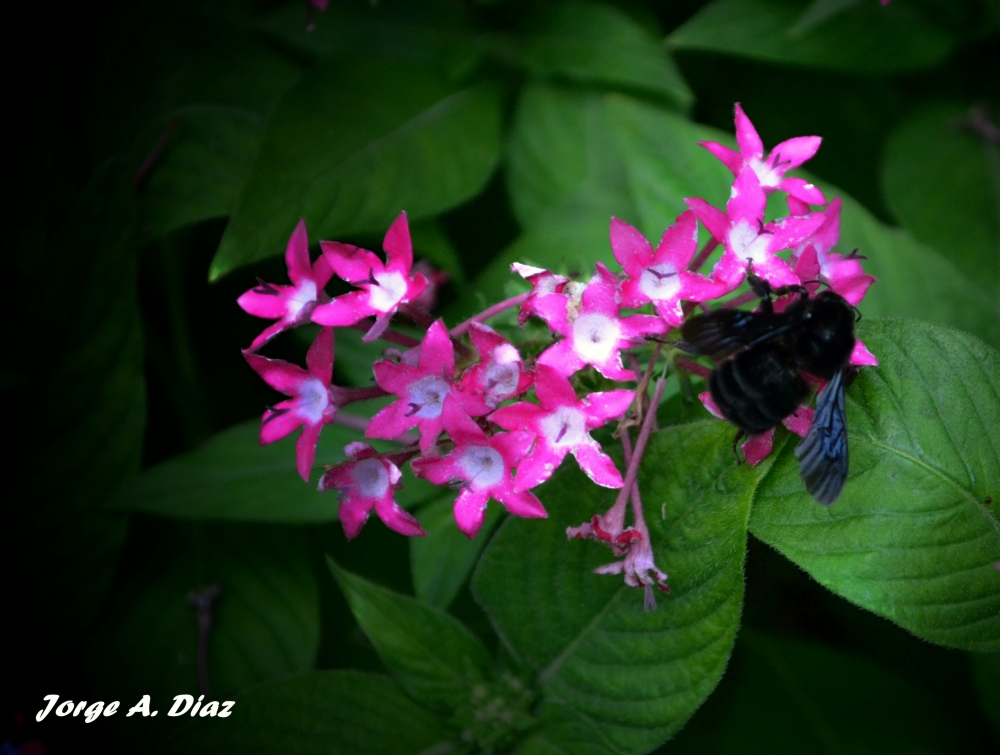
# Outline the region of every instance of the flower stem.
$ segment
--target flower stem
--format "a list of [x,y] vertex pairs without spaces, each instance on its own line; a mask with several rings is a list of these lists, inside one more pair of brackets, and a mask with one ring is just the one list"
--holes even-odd
[[702,378],[706,378],[711,374],[711,369],[683,356],[676,356],[674,360],[676,366],[680,369],[682,369],[689,373],[697,375]]
[[[395,344],[409,348],[420,345],[420,341],[411,337],[393,330],[389,329],[380,334],[379,338]],[[351,326],[349,326],[356,330],[367,332],[371,329],[371,320],[364,320]]]
[[615,503],[615,507],[624,506],[625,502],[636,483],[638,471],[653,424],[654,417],[665,387],[665,378],[662,374],[657,381],[652,400],[644,418],[636,443],[632,458],[628,465],[624,484],[619,493]]
[[712,236],[688,266],[688,270],[695,272],[700,269],[711,254],[720,243]]
[[739,295],[730,299],[722,304],[722,308],[733,308],[749,302],[759,298],[755,292],[751,291],[747,291]]
[[478,314],[461,323],[451,330],[450,334],[452,338],[458,338],[463,335],[470,329],[472,324],[476,322],[481,322],[514,307],[519,306],[529,298],[532,292],[526,292],[500,302],[490,307]]

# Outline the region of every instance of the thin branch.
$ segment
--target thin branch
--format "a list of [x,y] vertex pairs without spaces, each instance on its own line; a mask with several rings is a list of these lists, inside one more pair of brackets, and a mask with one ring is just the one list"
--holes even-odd
[[457,339],[468,331],[473,323],[484,321],[514,307],[519,306],[528,299],[533,292],[526,292],[498,303],[490,307],[478,314],[461,323],[451,330],[450,334],[453,339]]
[[695,272],[699,270],[719,244],[719,241],[712,236],[688,266],[688,270]]

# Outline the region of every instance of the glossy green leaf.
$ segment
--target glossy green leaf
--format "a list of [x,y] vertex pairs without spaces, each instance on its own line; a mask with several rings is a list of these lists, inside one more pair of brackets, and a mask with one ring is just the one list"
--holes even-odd
[[277,752],[317,755],[420,755],[443,738],[443,725],[438,717],[409,698],[396,683],[382,676],[343,670],[312,672],[260,685],[238,696],[229,719],[201,718],[180,736],[169,741],[158,753],[229,755],[272,755]]
[[550,515],[546,521],[530,521],[509,517],[491,542],[473,579],[473,590],[511,654],[534,669],[545,700],[561,704],[590,723],[589,729],[573,725],[571,716],[557,716],[558,724],[542,731],[549,745],[539,752],[569,751],[590,731],[602,747],[617,753],[643,753],[678,730],[716,685],[725,668],[739,622],[743,588],[742,568],[746,544],[745,525],[754,488],[766,470],[736,465],[731,449],[732,429],[717,421],[666,428],[651,437],[639,479],[647,522],[658,566],[669,573],[670,594],[660,596],[658,611],[644,613],[642,591],[624,585],[620,576],[593,575],[593,568],[613,560],[609,551],[593,542],[565,541],[565,530],[612,506],[616,492],[594,486],[570,463],[538,492]]
[[140,191],[142,214],[141,226],[144,237],[156,238],[179,228],[212,218],[228,216],[233,209],[257,151],[264,128],[264,116],[251,110],[213,106],[191,106],[176,111],[171,115],[165,150],[156,162]]
[[455,492],[450,493],[421,507],[418,513],[421,524],[428,537],[410,538],[410,562],[416,597],[432,606],[443,609],[448,607],[472,572],[496,525],[501,517],[502,509],[498,506],[487,506],[486,519],[477,536],[470,541],[456,526],[453,511]]
[[997,501],[1000,484],[1000,354],[963,332],[915,321],[883,320],[862,322],[859,335],[882,363],[878,368],[865,368],[848,392],[848,421],[851,456],[849,477],[839,501],[828,507],[817,505],[803,489],[790,443],[756,493],[750,531],[794,561],[830,590],[893,621],[925,639],[948,646],[979,650],[1000,649],[1000,518]]
[[970,109],[957,105],[939,104],[922,108],[898,126],[887,141],[882,172],[883,189],[887,203],[899,222],[917,238],[940,252],[971,280],[996,299],[1000,290],[1000,207],[997,193],[1000,188],[1000,158],[995,147],[972,131]]
[[954,47],[955,39],[941,24],[925,17],[911,5],[896,3],[883,7],[875,3],[862,2],[828,17],[820,23],[802,23],[803,5],[793,0],[714,0],[671,34],[668,40],[672,49],[707,51],[776,63],[849,72],[886,74],[925,69],[943,61]]
[[[94,618],[111,581],[128,520],[99,510],[138,471],[145,420],[145,390],[141,331],[137,303],[134,235],[136,210],[133,195],[119,160],[110,160],[99,168],[65,212],[65,225],[50,233],[45,227],[32,226],[17,254],[24,281],[44,281],[49,290],[72,292],[72,315],[63,307],[53,307],[51,299],[25,290],[19,316],[41,333],[26,341],[13,362],[24,384],[16,396],[57,396],[55,401],[33,401],[16,450],[10,452],[12,496],[0,523],[11,547],[9,613],[19,618],[9,624],[16,660],[38,671],[61,659],[61,652]],[[11,421],[16,425],[23,421],[16,408]]]
[[361,233],[382,233],[404,208],[412,221],[439,213],[478,193],[491,175],[500,153],[500,90],[485,83],[457,89],[432,69],[414,63],[338,59],[316,64],[292,87],[270,116],[260,149],[210,269],[213,280],[239,266],[282,253],[291,230],[300,217],[305,218],[314,237],[330,238]]
[[843,650],[742,629],[725,682],[723,705],[712,722],[692,721],[691,729],[681,733],[671,751],[681,755],[709,752],[718,755],[763,751],[777,755],[797,755],[801,753],[855,753],[862,755],[917,753],[926,754],[956,752],[954,721],[939,709],[925,691],[889,668]]
[[564,1],[539,7],[521,34],[493,38],[493,48],[502,58],[525,68],[534,75],[560,77],[582,83],[639,90],[660,96],[682,111],[690,109],[694,98],[669,54],[659,40],[618,8],[598,2]]
[[473,685],[482,681],[490,666],[490,658],[484,646],[458,621],[442,611],[374,584],[341,568],[328,558],[328,565],[342,590],[358,623],[374,645],[387,669],[413,698],[426,705],[450,712],[469,699]]
[[[364,439],[360,431],[340,425],[325,426],[320,438],[311,483],[304,483],[295,470],[295,434],[273,444],[262,446],[258,443],[260,422],[252,419],[221,432],[200,447],[145,470],[111,505],[117,509],[195,520],[222,520],[290,523],[332,521],[337,520],[338,498],[335,492],[317,493],[316,482],[324,464],[333,464],[344,460],[343,446]],[[406,468],[403,489],[396,495],[400,505],[411,506],[434,495],[435,488],[425,481],[414,478]],[[371,442],[380,448],[393,447],[378,441]]]
[[175,694],[199,695],[198,660],[199,631],[195,609],[188,603],[191,592],[216,584],[222,589],[212,607],[212,622],[207,645],[209,699],[229,699],[238,691],[272,678],[311,668],[320,639],[320,614],[318,585],[302,535],[298,531],[240,525],[168,524],[161,521],[140,540],[143,548],[122,577],[92,638],[87,655],[88,677],[105,698],[136,701],[144,694],[151,694],[152,710],[160,709],[157,720],[116,715],[118,730],[137,745],[158,739],[165,730],[176,729],[179,721],[165,716]]

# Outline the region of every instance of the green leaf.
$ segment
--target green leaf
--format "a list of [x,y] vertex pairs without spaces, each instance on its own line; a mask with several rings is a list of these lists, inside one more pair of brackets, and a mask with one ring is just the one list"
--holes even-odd
[[517,659],[535,669],[545,700],[561,704],[591,723],[591,729],[580,729],[565,715],[541,734],[551,747],[569,752],[590,730],[604,749],[619,753],[643,753],[678,730],[716,685],[724,670],[738,626],[743,592],[742,568],[746,541],[745,526],[755,485],[767,470],[736,465],[731,449],[732,428],[716,421],[667,428],[651,436],[639,480],[657,565],[669,574],[670,591],[655,612],[644,613],[642,592],[624,585],[621,576],[595,576],[591,570],[614,559],[602,546],[589,542],[565,541],[565,531],[610,507],[617,493],[593,485],[572,465],[564,468],[539,492],[550,518],[535,522],[509,517],[490,543],[473,578],[473,592],[490,616],[501,639]]
[[954,722],[934,704],[933,698],[912,681],[883,666],[845,651],[783,637],[775,637],[744,629],[741,633],[726,680],[725,705],[708,728],[696,717],[691,726],[699,736],[696,747],[694,732],[683,731],[671,751],[679,754],[709,752],[718,755],[763,751],[777,755],[797,755],[806,752],[871,754],[908,753],[944,753],[956,751]]
[[[249,686],[278,676],[308,669],[314,661],[320,638],[319,588],[301,532],[239,525],[171,524],[160,521],[147,537],[138,539],[143,549],[118,584],[91,641],[87,656],[88,676],[102,695],[113,699],[138,700],[144,693],[153,696],[153,710],[181,693],[199,694],[197,663],[199,632],[195,611],[188,602],[189,593],[217,583],[222,591],[214,603],[208,645],[208,679],[212,698],[224,699]],[[149,731],[149,720],[129,728],[136,718],[122,718],[124,731],[139,739],[154,739],[170,721],[162,710],[155,731]]]
[[383,676],[351,671],[317,671],[260,685],[238,696],[229,719],[203,718],[157,752],[191,755],[202,753],[217,755],[296,753],[313,755],[420,755],[444,737],[443,725],[438,717],[409,698],[397,684]]
[[[338,499],[335,493],[317,493],[315,472],[311,483],[304,483],[295,470],[294,437],[290,436],[276,443],[264,446],[259,443],[260,421],[250,420],[219,433],[202,446],[161,463],[143,472],[112,504],[115,509],[197,520],[221,520],[294,523],[333,521],[337,519]],[[324,428],[317,450],[315,470],[344,460],[343,447],[353,441],[364,440],[362,433],[356,429],[334,424]],[[401,505],[411,506],[434,495],[435,488],[429,483],[413,477],[407,468],[404,473],[404,486],[395,498]],[[377,440],[370,443],[380,448],[394,447]]]
[[571,2],[565,1],[542,6],[529,21],[522,34],[492,38],[492,47],[503,59],[523,67],[534,75],[562,77],[576,82],[637,90],[658,95],[683,112],[691,108],[694,98],[666,49],[657,39],[620,9],[598,2]]
[[923,107],[898,126],[887,141],[882,173],[882,183],[887,203],[900,223],[922,241],[943,253],[971,280],[996,299],[1000,282],[1000,158],[995,147],[979,137],[967,126],[959,125],[970,118],[969,109],[958,105],[938,104]]
[[20,618],[9,623],[17,658],[36,673],[61,659],[60,648],[69,647],[95,616],[111,581],[128,520],[99,510],[138,471],[145,423],[145,393],[141,331],[136,296],[134,239],[135,199],[119,160],[110,160],[99,167],[69,207],[61,209],[66,224],[51,234],[46,226],[31,225],[18,250],[19,274],[24,281],[44,281],[49,290],[71,292],[72,315],[28,287],[19,312],[35,333],[23,343],[15,362],[24,395],[57,397],[56,401],[36,400],[23,416],[14,408],[11,422],[25,434],[9,457],[16,506],[7,506],[0,526],[11,544],[9,613]]
[[829,16],[821,23],[802,23],[803,6],[794,0],[714,0],[671,34],[668,40],[672,49],[707,51],[776,63],[858,73],[888,74],[929,68],[944,60],[955,46],[955,37],[940,24],[926,18],[913,6],[897,3],[884,7],[868,2],[862,2]]
[[1000,354],[962,332],[916,321],[864,321],[858,334],[881,361],[879,368],[865,368],[848,392],[848,420],[851,457],[849,477],[841,498],[829,508],[817,505],[803,489],[790,443],[757,491],[750,527],[753,534],[779,550],[830,590],[934,643],[981,651],[1000,648],[1000,519],[997,503],[1000,475]]
[[190,106],[174,112],[171,117],[166,147],[141,189],[143,233],[151,238],[157,238],[179,228],[212,218],[229,216],[234,207],[259,145],[264,127],[264,116],[251,110],[213,106]]
[[437,214],[478,193],[491,175],[500,154],[500,91],[489,83],[458,89],[430,68],[413,63],[338,59],[314,65],[289,91],[270,117],[258,154],[211,267],[210,276],[213,280],[239,266],[280,254],[299,216],[305,218],[314,237],[333,238],[351,234],[383,232],[399,212],[406,209],[412,221]]
[[413,698],[426,705],[450,711],[470,699],[472,686],[483,679],[490,666],[490,658],[484,646],[457,620],[445,613],[406,596],[390,591],[342,569],[328,556],[328,565],[342,590],[358,623],[374,645],[387,669]]
[[419,510],[421,524],[428,537],[410,538],[410,562],[415,591],[417,598],[434,607],[444,609],[451,603],[471,573],[494,528],[501,518],[501,506],[487,506],[486,519],[478,534],[470,541],[455,525],[453,510],[455,495],[452,491],[446,496],[430,502]]

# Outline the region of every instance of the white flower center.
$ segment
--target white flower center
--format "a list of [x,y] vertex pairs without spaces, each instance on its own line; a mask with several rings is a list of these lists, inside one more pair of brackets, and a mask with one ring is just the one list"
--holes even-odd
[[475,446],[464,449],[460,462],[461,469],[466,473],[466,479],[473,488],[488,488],[497,484],[502,480],[504,472],[504,465],[503,460],[498,451],[489,446]]
[[596,313],[588,313],[577,318],[572,327],[573,349],[585,362],[593,364],[602,364],[608,361],[615,352],[618,342],[621,338],[621,330],[617,321],[604,315]]
[[316,424],[321,420],[324,412],[330,403],[328,389],[319,379],[310,378],[302,382],[299,388],[297,411],[300,416],[311,424]]
[[759,159],[754,159],[749,163],[755,172],[762,187],[771,188],[776,187],[782,178],[774,167],[770,166]]
[[390,484],[388,472],[384,463],[378,459],[370,458],[359,461],[355,464],[352,471],[352,476],[355,486],[362,496],[370,498],[382,498],[388,490]]
[[588,436],[585,425],[586,418],[583,412],[568,406],[563,406],[544,418],[539,423],[541,431],[550,445],[558,447],[573,447],[585,441]]
[[746,221],[740,221],[730,230],[728,238],[730,248],[739,259],[744,262],[750,261],[758,265],[764,265],[771,257],[768,251],[771,235],[759,233],[759,229]]
[[681,287],[681,283],[676,267],[668,263],[662,263],[645,269],[640,276],[639,289],[651,300],[666,300],[674,298],[678,293]]
[[405,295],[407,290],[407,282],[405,277],[397,272],[381,272],[373,275],[378,284],[369,286],[369,303],[372,307],[380,312],[385,313],[393,309]]
[[409,389],[409,409],[407,416],[415,415],[419,417],[431,419],[436,418],[441,414],[444,400],[449,393],[449,384],[443,377],[431,376],[426,376],[414,382]]
[[287,299],[286,310],[286,318],[295,320],[306,305],[316,301],[317,293],[316,283],[313,280],[307,279],[302,281],[299,285]]
[[519,382],[521,361],[519,353],[516,348],[509,344],[502,344],[493,349],[491,356],[491,361],[487,364],[483,377],[483,387],[485,391],[487,402],[494,406],[515,393]]

